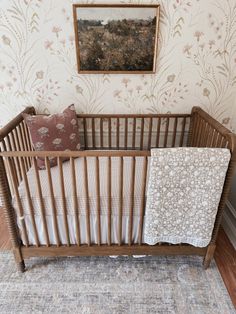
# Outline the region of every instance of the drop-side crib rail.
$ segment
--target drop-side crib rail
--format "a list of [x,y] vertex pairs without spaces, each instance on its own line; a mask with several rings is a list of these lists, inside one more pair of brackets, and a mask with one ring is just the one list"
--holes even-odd
[[[81,137],[85,150],[77,152],[37,152],[33,151],[29,134],[21,114],[12,120],[0,133],[1,150],[0,157],[0,196],[11,237],[15,258],[21,271],[25,270],[24,259],[33,256],[100,255],[145,254],[190,254],[205,255],[204,266],[208,267],[214,253],[217,235],[234,172],[236,160],[236,136],[198,107],[194,107],[190,115],[78,115]],[[172,245],[161,243],[154,246],[149,246],[142,243],[143,227],[143,220],[145,212],[145,192],[148,178],[147,174],[148,162],[151,147],[177,147],[186,145],[196,147],[216,147],[229,148],[231,152],[231,158],[214,228],[210,245],[205,248],[198,248],[188,245]],[[53,232],[55,236],[55,243],[51,241],[42,189],[42,184],[36,162],[38,157],[45,159],[47,179],[49,190]],[[101,181],[100,166],[101,158],[106,158],[107,177],[105,178],[107,186],[106,194],[107,198],[107,232],[106,243],[102,242],[101,227]],[[119,201],[118,212],[118,239],[116,243],[112,240],[112,214],[114,209],[112,199],[112,167],[115,157],[118,161],[118,196]],[[78,183],[75,168],[75,161],[77,157],[83,160],[81,178],[84,186],[86,243],[81,241],[81,233],[80,210],[78,202],[79,196],[76,187]],[[68,219],[65,185],[65,176],[61,160],[66,157],[69,161],[71,189],[70,196],[72,200],[75,226],[75,243],[72,243]],[[129,194],[129,209],[128,240],[126,244],[122,239],[122,221],[124,214],[124,178],[126,178],[124,163],[125,158],[131,159]],[[96,241],[93,240],[91,234],[92,230],[90,218],[91,212],[89,199],[90,195],[90,189],[88,176],[89,170],[88,159],[93,157],[96,197],[96,204],[95,208],[97,220]],[[136,176],[138,158],[142,158],[141,195],[139,203],[139,211],[138,240],[134,244],[133,235],[134,200],[137,181]],[[49,158],[56,158],[60,191],[63,201],[62,211],[63,219],[63,242],[61,232],[59,229],[57,215],[58,210],[55,195],[52,170],[49,165]],[[35,220],[35,210],[27,175],[30,168],[34,175],[36,188],[40,206],[40,215],[42,219],[43,242],[39,235],[37,224]],[[22,203],[18,188],[20,183],[24,186],[31,225],[35,243],[30,243],[28,226],[24,218],[26,209]],[[17,213],[12,206],[12,199],[13,195],[17,203]],[[35,114],[34,108],[28,108],[24,112]],[[17,220],[21,225],[21,234],[18,230]]]

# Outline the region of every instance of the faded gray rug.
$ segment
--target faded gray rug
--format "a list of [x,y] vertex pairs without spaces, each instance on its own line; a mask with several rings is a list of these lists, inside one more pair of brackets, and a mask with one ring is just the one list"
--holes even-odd
[[124,257],[113,258],[107,257],[84,257],[49,259],[30,259],[26,264],[28,271],[23,274],[17,273],[11,253],[3,252],[0,255],[0,313],[73,313],[112,314],[135,313],[192,314],[219,314],[236,313],[227,292],[215,263],[206,271],[202,269],[202,258],[198,257],[146,257],[142,258]]

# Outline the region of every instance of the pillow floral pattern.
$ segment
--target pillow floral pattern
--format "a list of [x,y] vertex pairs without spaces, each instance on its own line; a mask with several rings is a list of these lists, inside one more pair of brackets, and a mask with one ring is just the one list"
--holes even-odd
[[[55,114],[47,116],[41,115],[31,115],[25,114],[23,115],[30,132],[30,134],[34,149],[37,151],[62,151],[69,150],[73,151],[81,149],[80,148],[78,125],[76,113],[74,105],[71,105],[62,112],[64,113]],[[38,167],[41,169],[45,169],[45,163],[43,159],[38,158],[37,161]],[[56,157],[49,160],[51,166],[55,166],[57,163]]]
[[211,148],[169,148],[165,149],[153,149],[151,152],[151,158],[150,173],[147,196],[144,232],[144,240],[146,244],[154,245],[159,242],[168,242],[173,244],[182,243],[186,243],[201,247],[207,246],[210,242],[216,216],[219,203],[230,158],[230,153],[229,149]]

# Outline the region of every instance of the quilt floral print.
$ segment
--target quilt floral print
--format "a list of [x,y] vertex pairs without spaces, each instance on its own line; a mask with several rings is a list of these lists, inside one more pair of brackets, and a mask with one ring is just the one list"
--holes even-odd
[[148,244],[153,245],[159,242],[166,242],[174,244],[181,243],[187,243],[195,246],[204,247],[208,245],[210,241],[213,228],[228,166],[230,158],[230,152],[228,149],[210,148],[170,148],[168,149],[152,149],[151,156],[150,174],[147,195],[146,213],[144,231],[144,241]]

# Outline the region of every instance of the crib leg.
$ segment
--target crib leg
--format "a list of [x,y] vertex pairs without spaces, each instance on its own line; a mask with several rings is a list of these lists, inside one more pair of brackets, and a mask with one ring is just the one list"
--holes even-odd
[[24,261],[20,261],[22,262],[17,263],[17,268],[19,272],[24,273],[25,271],[25,265]]
[[213,258],[216,247],[216,245],[214,244],[209,244],[207,250],[207,251],[204,258],[203,265],[204,269],[207,269],[209,266],[211,262],[211,261]]
[[25,272],[25,263],[21,253],[20,248],[16,248],[14,249],[13,250],[13,251],[15,259],[17,265],[17,269],[22,273]]

